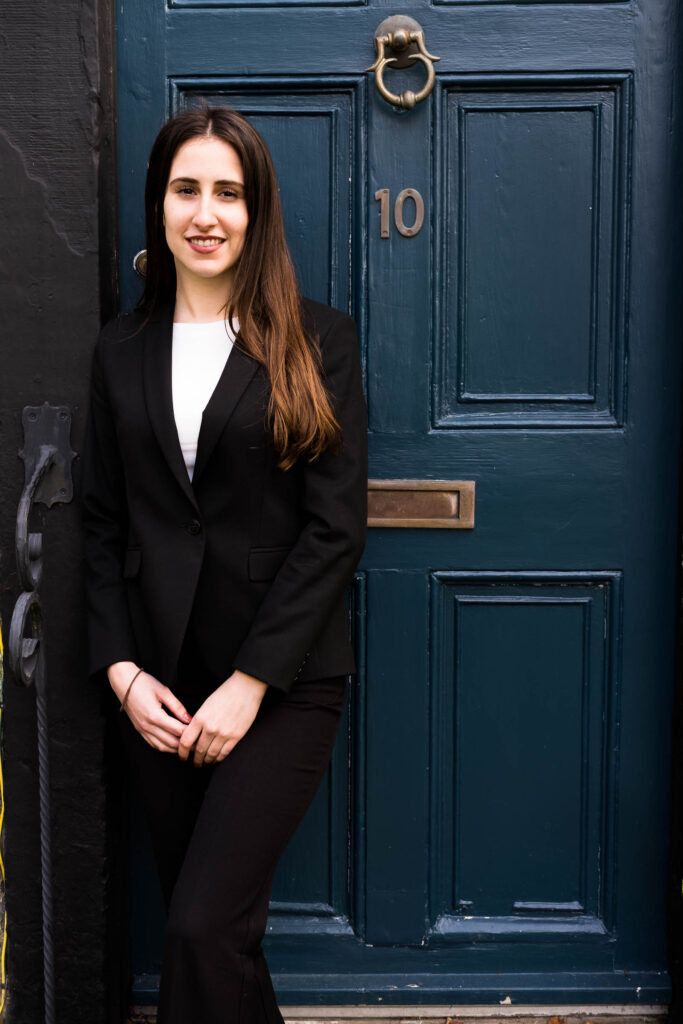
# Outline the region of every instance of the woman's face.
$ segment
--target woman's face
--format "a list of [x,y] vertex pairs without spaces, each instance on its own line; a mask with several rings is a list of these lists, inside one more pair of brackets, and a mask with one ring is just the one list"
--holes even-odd
[[163,208],[166,241],[174,257],[178,283],[189,287],[196,278],[223,278],[228,294],[236,266],[243,249],[248,222],[242,166],[236,150],[229,144],[215,137],[199,137],[188,141],[178,148],[172,163]]

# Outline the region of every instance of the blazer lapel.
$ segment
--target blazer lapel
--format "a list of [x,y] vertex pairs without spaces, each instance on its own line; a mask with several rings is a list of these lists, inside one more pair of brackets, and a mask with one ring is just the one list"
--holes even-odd
[[172,330],[174,305],[163,306],[148,323],[144,337],[144,367],[143,372],[146,403],[151,423],[161,449],[172,472],[182,489],[194,506],[198,509],[197,500],[187,470],[180,445],[173,409],[172,388]]
[[258,361],[244,353],[237,345],[233,345],[222,373],[214,391],[203,413],[198,442],[197,454],[192,482],[194,487],[205,468],[220,436],[229,420],[239,400],[256,372],[259,365]]

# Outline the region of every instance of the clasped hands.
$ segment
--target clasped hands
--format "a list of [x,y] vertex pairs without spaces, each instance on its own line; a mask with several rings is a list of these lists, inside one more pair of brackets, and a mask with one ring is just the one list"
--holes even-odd
[[[136,680],[129,695],[125,709],[135,728],[153,748],[175,754],[186,761],[194,748],[194,766],[222,761],[246,733],[255,719],[268,684],[236,669],[230,677],[208,696],[193,717],[171,690],[149,673],[142,672]],[[138,668],[131,662],[120,662],[110,666],[107,673],[111,685],[120,701],[127,688],[127,683]]]

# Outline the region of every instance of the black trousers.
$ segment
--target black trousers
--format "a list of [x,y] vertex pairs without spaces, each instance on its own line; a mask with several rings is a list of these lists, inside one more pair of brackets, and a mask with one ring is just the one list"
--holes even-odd
[[[146,811],[168,915],[159,997],[158,1024],[283,1024],[261,943],[265,932],[272,879],[277,862],[311,802],[329,764],[346,698],[346,676],[295,682],[288,694],[269,686],[251,728],[222,762],[195,768],[190,757],[187,762],[148,746],[124,713],[117,715],[125,750]],[[191,637],[183,646],[176,692],[191,714],[223,680],[210,679]]]

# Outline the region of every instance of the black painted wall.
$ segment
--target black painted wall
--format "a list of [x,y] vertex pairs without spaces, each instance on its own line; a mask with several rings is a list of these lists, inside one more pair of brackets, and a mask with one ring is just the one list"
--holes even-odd
[[[14,520],[23,482],[21,412],[24,405],[48,403],[69,405],[73,414],[72,449],[81,451],[90,354],[101,320],[110,316],[115,301],[113,75],[113,13],[109,0],[78,0],[69,4],[46,0],[3,0],[0,9],[0,476],[0,604],[5,644],[13,605],[19,591],[14,562]],[[98,693],[85,675],[80,541],[77,504],[37,509],[32,528],[44,530],[43,602],[48,666],[54,843],[58,1021],[73,1024],[122,1020],[118,997],[121,943],[116,931],[117,913],[106,914],[106,904],[121,905],[109,882],[113,865],[105,851],[115,848],[120,813],[104,799],[116,802],[116,777],[105,786],[105,732]],[[43,1018],[35,694],[14,683],[6,658],[2,747],[6,808],[3,833],[7,884],[9,993],[9,1024],[38,1024]]]

